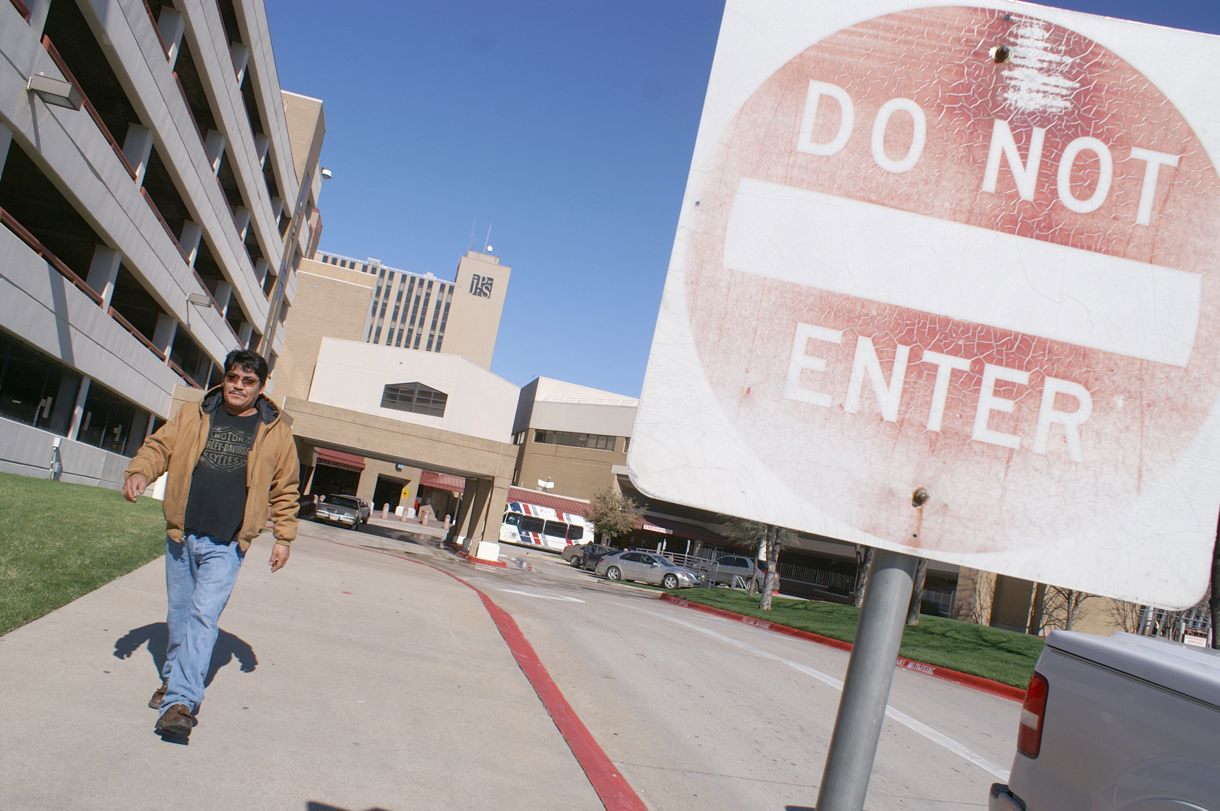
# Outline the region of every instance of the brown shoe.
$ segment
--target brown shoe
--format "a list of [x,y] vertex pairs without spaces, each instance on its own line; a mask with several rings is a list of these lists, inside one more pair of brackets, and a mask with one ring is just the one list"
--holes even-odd
[[148,703],[148,707],[152,709],[159,709],[167,691],[168,681],[163,679],[159,687],[152,695]]
[[172,704],[161,716],[156,723],[155,730],[159,735],[176,738],[188,738],[195,722],[187,706],[182,704]]

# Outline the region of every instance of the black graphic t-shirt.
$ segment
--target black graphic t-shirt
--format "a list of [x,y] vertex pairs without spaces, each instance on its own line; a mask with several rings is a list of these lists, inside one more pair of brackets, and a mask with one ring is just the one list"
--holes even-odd
[[246,480],[247,462],[259,420],[258,413],[242,417],[232,416],[221,406],[211,414],[209,435],[193,475],[185,515],[185,528],[188,534],[205,535],[217,541],[231,541],[235,539],[243,521],[247,492]]

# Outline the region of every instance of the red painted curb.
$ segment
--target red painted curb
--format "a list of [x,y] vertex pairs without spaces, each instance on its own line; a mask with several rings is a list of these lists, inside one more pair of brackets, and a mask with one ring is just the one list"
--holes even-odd
[[[908,659],[904,657],[898,657],[895,664],[899,668],[914,671],[969,687],[1001,697],[1020,702],[1025,700],[1025,690],[993,680],[943,667]],[[737,621],[756,627],[847,651],[852,649],[851,643],[730,611],[689,601],[669,594],[662,594],[659,599],[683,607],[690,608]]]
[[481,590],[459,577],[437,566],[387,551],[369,549],[433,569],[455,580],[475,592],[480,598],[519,666],[553,720],[607,811],[647,811],[647,807],[605,753],[566,699],[513,618]]
[[507,563],[498,560],[494,561],[481,559],[476,557],[472,557],[468,555],[463,555],[462,558],[464,562],[470,565],[481,565],[502,568],[507,568]]

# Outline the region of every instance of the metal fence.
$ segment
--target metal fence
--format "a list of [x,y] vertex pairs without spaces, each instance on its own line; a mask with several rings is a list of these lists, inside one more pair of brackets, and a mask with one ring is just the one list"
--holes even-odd
[[1212,630],[1211,615],[1206,601],[1184,611],[1176,611],[1144,606],[1141,615],[1139,633],[1144,635],[1164,638],[1183,643],[1188,638],[1201,639],[1210,644]]
[[950,617],[956,593],[956,589],[941,589],[925,588],[921,606],[921,613],[935,616]]
[[821,590],[840,594],[846,596],[850,596],[855,588],[855,576],[829,570],[808,566],[786,563],[781,559],[778,570],[781,582],[781,590],[784,583],[799,583]]

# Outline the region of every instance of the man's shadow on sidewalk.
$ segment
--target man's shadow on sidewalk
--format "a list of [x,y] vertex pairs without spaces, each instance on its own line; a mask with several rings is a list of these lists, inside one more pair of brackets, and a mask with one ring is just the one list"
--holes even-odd
[[[130,631],[115,641],[114,657],[128,660],[137,649],[146,644],[155,668],[156,677],[159,681],[165,661],[168,636],[166,623],[160,622],[143,626]],[[257,658],[251,646],[240,638],[220,628],[205,680],[205,686],[210,685],[217,671],[234,659],[240,663],[240,672],[253,672],[257,666]]]

